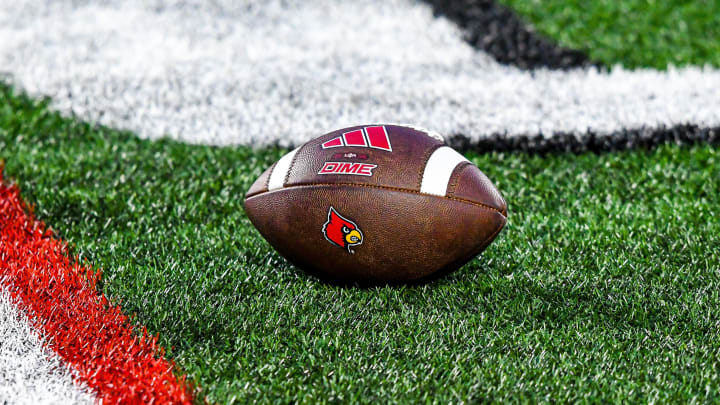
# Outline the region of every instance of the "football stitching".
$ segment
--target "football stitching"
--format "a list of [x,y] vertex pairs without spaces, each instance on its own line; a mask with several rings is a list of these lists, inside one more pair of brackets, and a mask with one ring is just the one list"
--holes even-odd
[[[324,186],[340,186],[363,187],[410,193],[411,194],[415,194],[440,198],[466,203],[494,211],[505,217],[502,211],[494,207],[478,202],[451,196],[441,196],[425,193],[415,190],[397,187],[357,183],[302,183],[300,184],[293,184],[273,191],[273,192],[278,191],[287,190],[293,188],[301,187]],[[246,200],[259,195],[265,193],[259,193],[252,196],[247,197]]]
[[447,191],[447,195],[453,197],[460,179],[467,168],[468,165],[472,165],[472,163],[468,161],[469,162],[463,162],[459,164],[453,171],[457,171],[457,175],[454,178],[451,176],[452,181],[448,185]]
[[300,153],[307,145],[308,144],[305,144],[297,149],[289,166],[287,172],[283,181],[283,189],[288,181],[293,168],[296,161],[297,160]]
[[[273,172],[275,169],[277,162],[273,163],[269,170],[268,175],[264,183],[264,189],[265,191],[269,191],[269,182]],[[262,192],[264,191],[259,191]]]

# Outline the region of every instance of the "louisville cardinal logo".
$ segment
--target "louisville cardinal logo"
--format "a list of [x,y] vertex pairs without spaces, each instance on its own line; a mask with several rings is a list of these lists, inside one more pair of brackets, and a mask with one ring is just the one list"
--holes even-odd
[[324,225],[322,231],[326,239],[333,244],[339,247],[346,249],[350,253],[355,253],[350,247],[362,244],[363,239],[363,235],[357,224],[343,217],[331,206],[328,212],[327,221]]

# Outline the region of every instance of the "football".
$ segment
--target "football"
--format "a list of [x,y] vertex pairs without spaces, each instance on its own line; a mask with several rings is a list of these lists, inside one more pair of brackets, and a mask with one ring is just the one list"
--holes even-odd
[[247,215],[263,237],[283,256],[301,269],[328,281],[366,285],[410,283],[430,279],[457,269],[483,251],[496,237],[506,223],[507,205],[497,188],[474,164],[445,144],[442,137],[433,132],[413,127],[377,124],[352,127],[334,131],[310,141],[283,156],[257,179],[246,194],[245,205]]

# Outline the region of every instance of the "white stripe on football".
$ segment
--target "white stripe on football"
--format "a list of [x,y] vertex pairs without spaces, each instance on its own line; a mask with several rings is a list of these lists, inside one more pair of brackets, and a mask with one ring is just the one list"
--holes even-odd
[[450,178],[454,170],[460,163],[469,161],[466,158],[451,148],[444,146],[434,151],[428,160],[423,174],[420,192],[423,193],[441,196],[445,197]]
[[271,173],[268,183],[268,190],[275,190],[283,187],[285,179],[290,169],[291,164],[299,148],[296,148],[283,156],[277,163]]

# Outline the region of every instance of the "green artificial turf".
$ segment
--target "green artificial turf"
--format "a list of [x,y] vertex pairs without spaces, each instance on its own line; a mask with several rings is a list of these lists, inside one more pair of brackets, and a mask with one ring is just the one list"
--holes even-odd
[[542,33],[569,47],[586,51],[592,59],[608,65],[623,64],[626,68],[651,67],[664,69],[669,65],[706,65],[720,66],[720,25],[717,20],[720,15],[720,0],[603,0],[593,1],[571,0],[499,0],[526,18]]
[[49,111],[44,103],[33,101],[0,86],[0,159],[6,160],[6,175],[18,182],[25,198],[36,206],[36,215],[72,244],[76,253],[105,270],[101,288],[153,333],[159,333],[172,358],[199,384],[210,402],[228,403],[269,402],[457,403],[463,401],[504,400],[713,402],[720,400],[720,310],[720,150],[710,146],[661,146],[655,150],[541,157],[518,154],[468,155],[495,181],[509,203],[509,225],[484,254],[448,277],[421,287],[360,289],[329,286],[305,275],[282,260],[254,230],[243,211],[242,196],[253,180],[285,151],[195,146],[168,141],[148,142],[127,133],[91,126]]

